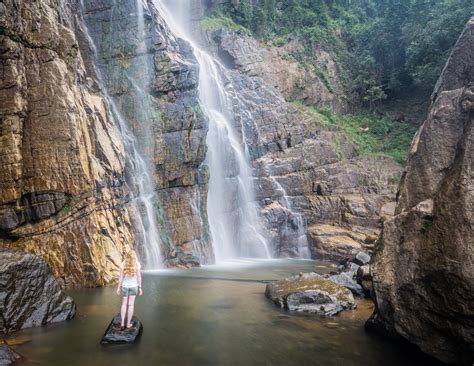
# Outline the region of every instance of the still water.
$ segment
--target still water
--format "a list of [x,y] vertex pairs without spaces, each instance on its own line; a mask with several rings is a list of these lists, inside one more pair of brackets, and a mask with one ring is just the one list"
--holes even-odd
[[361,301],[357,310],[345,312],[334,318],[325,318],[308,314],[289,313],[274,306],[264,295],[265,283],[258,281],[278,279],[304,271],[329,272],[332,268],[330,263],[301,260],[253,260],[217,266],[209,266],[188,270],[165,270],[145,273],[143,282],[144,296],[137,300],[136,313],[144,324],[144,331],[140,340],[133,346],[100,346],[99,341],[111,318],[119,310],[120,298],[115,295],[115,287],[70,291],[79,309],[75,319],[64,323],[23,331],[16,335],[16,350],[27,358],[20,365],[247,365],[385,365],[420,365],[419,360],[415,360],[396,345],[364,332],[364,322],[373,310],[370,301]]

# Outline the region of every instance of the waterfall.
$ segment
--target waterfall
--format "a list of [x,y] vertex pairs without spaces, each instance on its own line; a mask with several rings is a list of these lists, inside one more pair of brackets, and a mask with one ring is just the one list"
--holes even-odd
[[[162,244],[157,223],[155,205],[158,200],[155,191],[148,164],[138,150],[138,142],[122,112],[109,92],[98,61],[98,52],[97,47],[89,31],[87,22],[84,18],[84,0],[80,0],[81,24],[92,51],[95,71],[110,115],[120,128],[126,153],[126,167],[125,171],[127,183],[131,189],[132,195],[131,204],[135,206],[138,214],[139,232],[143,234],[143,255],[142,259],[147,269],[155,269],[162,266],[162,260],[160,248]],[[132,75],[128,73],[127,77],[136,93],[135,100],[141,100],[142,106],[135,107],[136,119],[145,125],[147,131],[151,131],[150,124],[150,119],[148,115],[143,116],[137,114],[149,111],[148,101],[149,97],[145,91],[144,85]],[[142,2],[137,0],[137,21],[138,37],[143,43],[138,46],[142,49],[146,48]]]
[[217,262],[240,257],[252,257],[267,258],[271,257],[269,246],[263,232],[261,221],[258,214],[258,206],[254,197],[253,180],[251,170],[250,161],[243,137],[239,136],[234,126],[232,107],[226,86],[227,80],[225,67],[217,60],[198,46],[194,39],[186,17],[190,4],[189,0],[167,0],[163,4],[158,0],[153,0],[153,4],[159,9],[166,22],[174,34],[190,43],[200,67],[199,84],[199,94],[202,110],[207,115],[209,122],[209,130],[206,141],[208,151],[206,159],[209,169],[210,176],[207,206],[210,231]]
[[[291,226],[296,226],[296,241],[298,252],[300,258],[310,259],[311,257],[309,246],[306,233],[306,225],[303,218],[302,214],[293,211],[293,208],[286,191],[283,187],[271,173],[268,165],[265,165],[265,170],[268,176],[272,183],[275,187],[277,192],[280,192],[281,196],[281,200],[280,203],[287,209],[290,214],[293,222]],[[284,240],[288,240],[291,235],[288,231],[288,223],[284,227],[285,232],[282,236]]]

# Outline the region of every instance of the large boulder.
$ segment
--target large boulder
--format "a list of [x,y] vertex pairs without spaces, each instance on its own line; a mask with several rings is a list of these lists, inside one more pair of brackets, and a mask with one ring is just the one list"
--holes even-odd
[[310,312],[330,316],[335,315],[343,310],[352,309],[356,307],[352,293],[346,288],[326,279],[315,273],[303,274],[267,284],[265,295],[277,305],[288,310]]
[[395,217],[385,222],[381,238],[377,243],[372,262],[373,286],[376,302],[376,312],[368,324],[403,338],[416,345],[423,351],[447,363],[461,363],[472,364],[474,357],[474,127],[474,16],[467,24],[454,49],[432,95],[432,102],[428,116],[415,138],[405,173],[399,188],[399,197]]
[[63,292],[48,266],[42,259],[34,255],[10,250],[0,250],[0,335],[5,335],[23,328],[38,326],[70,319],[75,315],[76,307],[72,299]]

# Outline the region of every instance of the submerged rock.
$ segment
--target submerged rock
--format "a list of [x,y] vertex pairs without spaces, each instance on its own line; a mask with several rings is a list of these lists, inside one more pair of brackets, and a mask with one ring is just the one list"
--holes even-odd
[[132,343],[136,341],[141,334],[143,330],[142,324],[138,318],[134,316],[132,318],[132,328],[121,330],[121,317],[118,313],[112,320],[107,329],[101,341],[101,344],[119,344]]
[[10,348],[9,346],[5,344],[1,344],[0,347],[0,366],[5,366],[13,364],[21,358],[21,356]]
[[352,293],[346,288],[326,279],[315,273],[303,274],[267,284],[265,295],[277,305],[288,310],[310,312],[330,316],[335,315],[343,310],[352,309],[356,307]]
[[447,363],[473,364],[474,360],[474,269],[473,261],[474,245],[474,78],[474,17],[470,18],[453,51],[432,95],[432,104],[427,118],[415,137],[405,173],[400,184],[396,216],[384,223],[382,235],[375,248],[372,264],[373,285],[376,302],[376,312],[367,325],[403,338],[419,347],[423,351]]
[[70,319],[75,315],[76,308],[72,299],[63,292],[48,266],[42,259],[34,255],[8,250],[0,250],[0,334],[4,335],[23,328],[38,326]]

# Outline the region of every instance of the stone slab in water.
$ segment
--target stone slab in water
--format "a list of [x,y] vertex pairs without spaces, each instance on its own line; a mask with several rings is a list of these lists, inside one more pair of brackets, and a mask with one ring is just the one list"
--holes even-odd
[[120,330],[120,322],[121,318],[119,313],[112,320],[107,329],[100,343],[104,345],[109,344],[121,344],[134,343],[138,339],[141,334],[143,330],[142,324],[139,319],[134,316],[132,318],[132,327],[128,329]]
[[289,310],[309,312],[330,316],[335,315],[344,310],[349,309],[354,309],[356,306],[352,292],[346,288],[326,279],[315,273],[310,273],[295,276],[279,281],[267,284],[265,295],[273,301],[276,305]]

